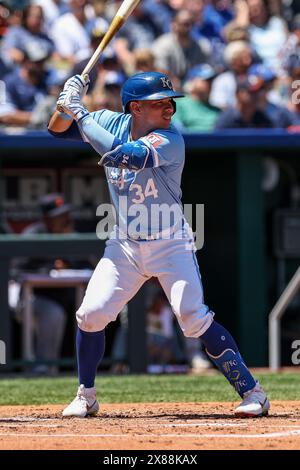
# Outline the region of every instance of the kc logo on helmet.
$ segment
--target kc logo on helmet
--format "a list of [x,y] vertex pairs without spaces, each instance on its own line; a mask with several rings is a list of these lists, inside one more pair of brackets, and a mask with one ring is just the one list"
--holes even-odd
[[168,78],[164,77],[161,77],[160,79],[162,83],[162,85],[164,88],[168,88],[172,90],[173,90],[173,87],[171,82]]

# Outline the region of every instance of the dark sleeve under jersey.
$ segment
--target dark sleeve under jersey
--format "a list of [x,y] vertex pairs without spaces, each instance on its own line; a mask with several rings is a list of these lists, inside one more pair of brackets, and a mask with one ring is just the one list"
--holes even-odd
[[78,140],[82,141],[83,139],[78,128],[76,121],[73,121],[71,125],[66,131],[62,132],[55,132],[49,129],[48,128],[48,132],[52,135],[57,138],[61,138],[74,140]]

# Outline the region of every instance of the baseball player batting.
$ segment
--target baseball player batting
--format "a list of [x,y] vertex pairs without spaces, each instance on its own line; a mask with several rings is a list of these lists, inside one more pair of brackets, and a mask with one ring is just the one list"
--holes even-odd
[[[267,415],[270,407],[266,394],[247,368],[230,333],[214,319],[214,314],[204,302],[202,283],[190,228],[185,220],[181,203],[181,179],[185,157],[184,139],[171,123],[172,115],[177,111],[174,99],[184,96],[174,90],[170,79],[164,74],[156,72],[147,72],[134,75],[125,82],[121,92],[123,114],[103,109],[90,114],[81,102],[89,84],[88,77],[74,76],[67,81],[57,103],[62,112],[57,119],[57,111],[49,123],[49,131],[57,137],[78,138],[88,142],[101,156],[100,164],[104,167],[112,202],[117,215],[116,225],[106,244],[105,251],[90,280],[82,304],[76,314],[78,325],[76,342],[79,382],[77,397],[63,410],[63,416],[85,417],[97,413],[99,409],[94,382],[98,365],[103,355],[105,346],[105,327],[117,318],[118,313],[148,279],[157,277],[170,303],[185,337],[200,337],[209,356],[243,400],[235,410],[235,415],[241,417],[258,417]],[[173,218],[151,221],[149,215],[156,205],[175,209]],[[129,230],[137,209],[144,216],[139,218],[139,230]]]

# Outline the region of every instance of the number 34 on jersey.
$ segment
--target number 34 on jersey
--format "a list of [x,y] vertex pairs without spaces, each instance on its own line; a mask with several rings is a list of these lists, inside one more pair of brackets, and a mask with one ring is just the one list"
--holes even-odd
[[158,191],[155,185],[153,178],[149,178],[144,188],[139,184],[134,183],[130,185],[130,191],[135,191],[134,197],[132,198],[132,202],[136,204],[142,204],[145,200],[148,197],[153,196],[154,199],[158,198]]

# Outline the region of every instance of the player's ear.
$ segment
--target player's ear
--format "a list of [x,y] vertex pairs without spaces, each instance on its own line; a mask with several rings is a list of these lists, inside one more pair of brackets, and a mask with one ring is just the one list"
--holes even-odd
[[141,107],[139,102],[137,101],[133,101],[131,102],[130,103],[130,110],[131,114],[140,114],[141,110]]

